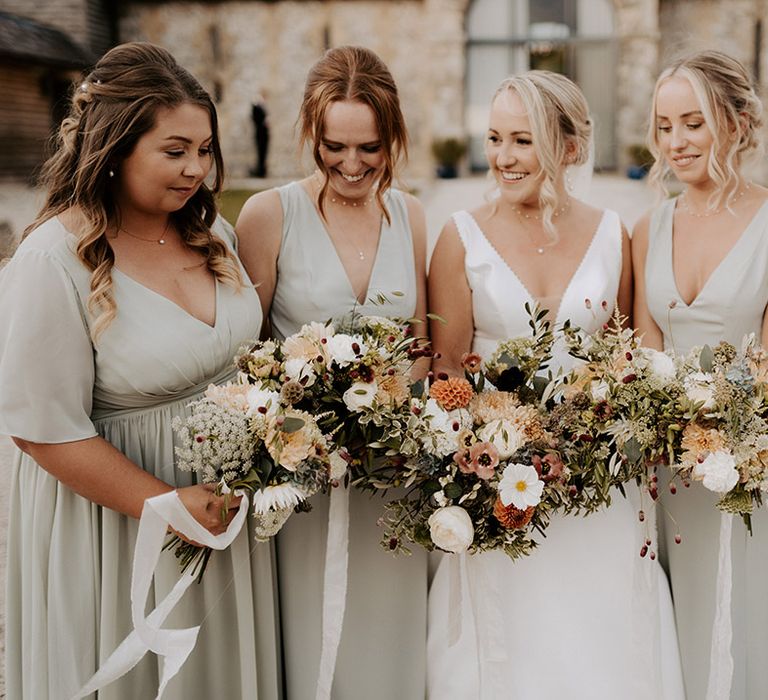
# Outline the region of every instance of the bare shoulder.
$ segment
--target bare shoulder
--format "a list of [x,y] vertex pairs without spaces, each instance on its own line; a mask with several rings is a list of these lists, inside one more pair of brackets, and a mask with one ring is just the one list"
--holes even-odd
[[423,216],[424,212],[424,208],[420,200],[414,195],[406,191],[400,190],[402,196],[408,210],[409,215],[418,214]]
[[237,220],[236,228],[240,234],[240,227],[245,227],[250,228],[261,225],[267,222],[273,222],[277,219],[282,220],[283,212],[279,193],[275,188],[257,193],[248,198],[242,208]]

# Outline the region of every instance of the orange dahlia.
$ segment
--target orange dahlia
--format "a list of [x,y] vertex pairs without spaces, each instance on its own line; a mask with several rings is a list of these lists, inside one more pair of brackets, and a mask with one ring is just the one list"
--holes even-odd
[[500,499],[497,499],[493,511],[494,515],[503,527],[510,529],[522,529],[531,521],[535,508],[534,506],[530,506],[524,510],[519,509],[511,505],[505,506]]
[[430,388],[430,396],[435,399],[444,410],[449,411],[459,408],[464,408],[468,405],[474,394],[471,384],[464,378],[450,377],[448,378],[435,381]]

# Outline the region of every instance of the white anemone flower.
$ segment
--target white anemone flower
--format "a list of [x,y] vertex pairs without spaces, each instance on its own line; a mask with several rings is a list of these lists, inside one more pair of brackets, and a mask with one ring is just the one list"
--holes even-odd
[[512,505],[516,508],[523,510],[529,507],[538,505],[541,500],[544,482],[540,480],[536,469],[531,465],[512,463],[505,468],[499,486],[500,499],[504,506]]

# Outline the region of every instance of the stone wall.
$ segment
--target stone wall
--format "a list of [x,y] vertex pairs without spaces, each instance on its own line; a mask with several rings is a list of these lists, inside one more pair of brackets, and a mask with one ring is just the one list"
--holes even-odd
[[7,12],[31,19],[62,31],[82,47],[91,49],[98,54],[102,53],[111,45],[113,32],[110,19],[106,9],[106,3],[101,0],[1,0],[0,9]]
[[616,111],[617,159],[620,171],[624,171],[629,163],[628,147],[632,145],[645,142],[646,138],[648,113],[658,69],[659,47],[659,27],[658,0],[613,0],[615,9],[615,26],[619,44],[617,72],[617,107]]
[[[720,50],[738,59],[754,74],[759,74],[760,82],[758,87],[764,103],[768,105],[768,16],[768,0],[661,0],[659,12],[659,24],[661,32],[660,55],[662,67],[681,55],[702,49],[715,49]],[[747,160],[745,170],[749,176],[768,184],[768,164],[759,156]],[[768,123],[763,130],[763,140],[768,144]],[[762,22],[761,36],[755,31],[758,20]]]
[[309,167],[298,160],[294,128],[307,71],[329,45],[362,44],[376,51],[388,65],[397,83],[412,141],[411,154],[406,176],[418,179],[429,175],[433,168],[430,147],[432,137],[463,133],[464,30],[463,21],[467,0],[394,0],[315,1],[286,0],[282,2],[168,3],[130,5],[120,23],[120,39],[149,40],[165,46],[217,96],[223,147],[228,168],[232,176],[245,176],[255,160],[249,105],[257,90],[266,91],[271,131],[269,174],[274,177],[289,177]]

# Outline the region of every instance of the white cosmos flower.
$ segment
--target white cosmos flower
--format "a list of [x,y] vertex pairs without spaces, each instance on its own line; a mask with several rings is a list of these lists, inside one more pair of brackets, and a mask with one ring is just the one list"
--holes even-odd
[[289,508],[293,508],[305,499],[307,495],[304,490],[293,484],[289,483],[281,483],[283,484],[269,485],[256,491],[253,496],[253,508],[255,513],[264,513],[270,511],[275,511]]
[[276,412],[279,405],[279,393],[275,391],[263,389],[254,386],[246,393],[246,398],[248,405],[247,415],[252,416],[258,412],[260,407],[266,409],[265,416],[273,416]]
[[517,509],[524,510],[529,507],[538,505],[541,500],[544,482],[540,480],[536,469],[531,465],[512,463],[505,468],[499,486],[500,499],[505,506],[513,505]]
[[716,493],[727,493],[738,483],[739,475],[733,455],[723,449],[711,453],[700,463],[696,464],[693,471],[694,478],[700,479],[706,488]]

